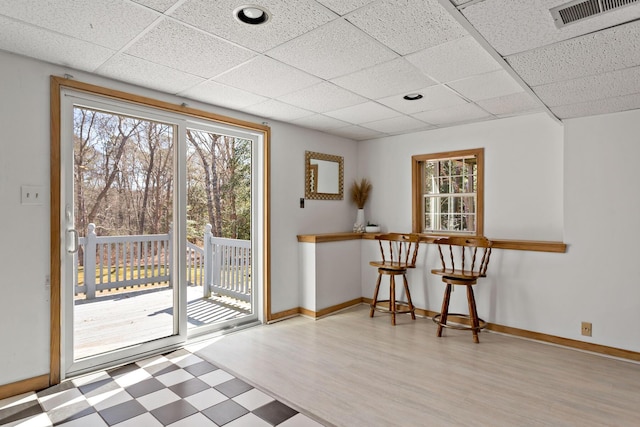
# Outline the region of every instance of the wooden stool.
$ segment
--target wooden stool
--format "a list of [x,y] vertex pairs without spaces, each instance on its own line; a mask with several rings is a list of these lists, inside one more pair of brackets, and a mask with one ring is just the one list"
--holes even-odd
[[[412,303],[408,284],[406,274],[408,268],[415,268],[415,264],[417,256],[420,237],[416,234],[409,234],[391,233],[377,236],[376,237],[379,243],[382,259],[382,261],[371,261],[370,265],[378,268],[378,276],[370,310],[370,317],[374,316],[375,310],[391,313],[392,325],[396,325],[396,314],[411,313],[411,318],[415,320],[415,309]],[[396,300],[395,277],[399,275],[402,275],[407,301]],[[378,300],[378,295],[381,282],[383,275],[389,276],[389,300]],[[388,308],[378,307],[377,303],[384,303],[388,302]],[[408,305],[408,309],[402,309],[399,305]]]
[[[478,317],[473,288],[479,278],[486,277],[486,272],[491,252],[492,242],[482,237],[451,237],[436,240],[442,265],[442,269],[432,269],[432,273],[441,276],[446,286],[442,304],[441,312],[433,317],[433,321],[438,324],[437,336],[441,337],[444,328],[472,330],[474,342],[479,343],[478,333],[486,327],[486,322]],[[466,286],[469,314],[449,313],[449,304],[452,287],[458,285]],[[469,325],[461,324],[447,324],[449,315],[468,320]],[[477,265],[476,258],[478,248],[482,248],[482,257]],[[448,247],[448,259],[443,254],[443,248]],[[457,263],[459,268],[455,268]]]

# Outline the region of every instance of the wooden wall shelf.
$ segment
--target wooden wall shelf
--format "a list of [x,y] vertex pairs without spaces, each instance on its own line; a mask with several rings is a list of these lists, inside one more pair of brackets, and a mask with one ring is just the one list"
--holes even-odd
[[[549,241],[515,240],[509,239],[494,239],[488,238],[494,242],[493,248],[498,249],[531,251],[557,253],[566,253],[567,246],[565,242]],[[378,233],[366,233],[341,232],[337,233],[309,234],[297,236],[298,242],[311,243],[319,243],[362,239],[373,240]],[[432,243],[440,236],[432,235],[422,235],[421,241],[425,243]]]

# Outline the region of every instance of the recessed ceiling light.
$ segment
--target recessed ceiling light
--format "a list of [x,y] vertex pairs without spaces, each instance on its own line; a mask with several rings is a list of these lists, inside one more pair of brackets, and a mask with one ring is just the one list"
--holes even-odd
[[423,98],[423,95],[422,95],[418,93],[411,93],[404,96],[403,95],[403,99],[411,101],[416,100]]
[[234,17],[241,22],[251,25],[259,25],[265,23],[269,20],[269,15],[268,11],[264,8],[260,6],[254,5],[244,5],[234,10]]

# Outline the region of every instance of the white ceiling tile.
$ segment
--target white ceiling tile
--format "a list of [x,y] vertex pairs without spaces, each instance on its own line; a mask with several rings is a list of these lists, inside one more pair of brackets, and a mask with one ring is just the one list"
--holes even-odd
[[0,15],[5,15],[28,23],[95,44],[117,50],[121,48],[160,16],[158,12],[134,3],[123,0],[115,0],[104,2],[74,0],[52,1],[30,0],[2,0],[0,4]]
[[379,99],[376,101],[403,113],[407,114],[411,114],[419,112],[445,108],[454,106],[467,104],[467,101],[459,96],[452,90],[443,85],[437,85],[416,90],[415,92],[423,95],[422,99],[407,101],[400,95]]
[[608,73],[539,86],[533,88],[534,91],[546,105],[551,106],[563,105],[608,98],[640,92],[640,66]]
[[223,74],[216,77],[215,81],[267,97],[276,97],[322,82],[319,78],[265,56],[259,56]]
[[611,113],[635,109],[640,109],[640,93],[620,97],[604,99],[604,100],[591,101],[575,104],[551,107],[551,111],[561,119],[565,119],[579,117]]
[[322,4],[336,13],[342,16],[354,10],[374,2],[375,0],[318,0],[318,3]]
[[258,104],[267,101],[267,98],[232,87],[221,84],[212,81],[208,81],[181,93],[179,95],[211,104],[233,109],[241,109],[251,105]]
[[283,121],[289,121],[312,115],[312,112],[274,100],[267,100],[265,102],[253,105],[244,109],[247,112],[258,116],[270,118]]
[[100,46],[26,24],[0,16],[0,49],[49,62],[87,71],[92,71],[109,58],[116,53],[116,51]]
[[354,126],[343,127],[333,130],[332,129],[332,134],[356,140],[365,140],[385,136],[385,134],[371,129],[369,129],[354,125]]
[[485,110],[494,115],[507,115],[543,109],[541,104],[537,101],[527,92],[520,92],[512,94],[494,98],[478,101],[477,104]]
[[507,57],[507,60],[512,67],[529,85],[533,86],[597,74],[633,66],[640,65],[640,20],[635,22],[579,37],[542,48]]
[[523,91],[522,87],[505,71],[501,70],[471,77],[446,84],[468,99],[475,101],[493,98]]
[[358,10],[346,18],[352,23],[396,52],[404,55],[468,35],[467,31],[435,0],[382,0],[369,7]]
[[453,4],[457,6],[459,6],[470,2],[474,0],[452,0]]
[[236,8],[245,4],[252,4],[251,0],[245,3],[236,0],[188,0],[171,15],[206,31],[259,52],[263,52],[314,29],[338,17],[336,14],[312,0],[261,0],[258,4],[270,13],[270,19],[264,25],[247,25],[236,20],[232,13]]
[[420,130],[424,130],[432,128],[434,127],[412,117],[406,116],[400,116],[392,118],[376,121],[364,123],[359,126],[361,126],[381,132],[392,134]]
[[454,123],[465,122],[488,118],[490,114],[483,110],[475,104],[469,103],[464,105],[414,114],[413,117],[425,122],[436,125],[445,125]]
[[118,54],[111,58],[97,69],[97,73],[117,80],[126,81],[137,85],[175,94],[200,83],[204,81],[202,78],[180,71],[125,54]]
[[160,12],[164,12],[168,10],[172,6],[181,0],[132,0],[138,3],[144,5]]
[[369,98],[375,99],[398,94],[405,94],[416,89],[426,87],[436,83],[418,70],[418,69],[402,58],[399,58],[394,60],[367,68],[348,75],[333,79],[332,82],[339,86]]
[[349,106],[366,102],[367,99],[337,86],[327,81],[320,83],[277,98],[281,101],[309,110],[319,112],[323,112],[340,109]]
[[460,10],[469,21],[500,54],[504,56],[533,49],[560,41],[569,39],[640,18],[640,4],[629,6],[565,26],[561,29],[557,29],[549,10],[552,6],[568,3],[568,0],[555,1],[551,2],[538,0],[493,0],[474,3]]
[[439,82],[444,83],[478,74],[499,70],[502,68],[494,58],[481,47],[479,43],[469,36],[447,42],[443,44],[408,55],[406,59],[428,75]]
[[377,103],[372,101],[333,111],[326,112],[324,114],[350,123],[357,124],[399,116],[400,113]]
[[292,121],[292,123],[301,126],[315,129],[320,130],[328,130],[335,129],[348,126],[352,126],[352,124],[330,117],[320,114],[316,114],[314,115],[305,117],[298,119]]
[[125,53],[206,78],[210,78],[246,61],[256,55],[251,51],[241,48],[197,30],[168,19],[161,23],[135,43]]
[[283,62],[325,79],[329,79],[351,73],[396,58],[396,54],[361,32],[341,18],[326,25],[301,36],[267,52],[268,55]]

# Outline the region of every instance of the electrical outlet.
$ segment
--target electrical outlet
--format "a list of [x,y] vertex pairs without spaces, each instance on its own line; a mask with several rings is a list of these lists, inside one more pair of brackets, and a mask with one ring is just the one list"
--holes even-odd
[[587,336],[591,337],[592,335],[592,324],[589,322],[582,322],[581,325],[581,333],[583,336]]

